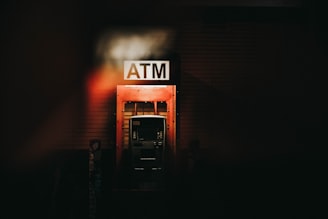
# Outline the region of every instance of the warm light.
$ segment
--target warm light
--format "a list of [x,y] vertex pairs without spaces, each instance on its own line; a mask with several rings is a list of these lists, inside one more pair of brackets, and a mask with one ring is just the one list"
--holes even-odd
[[174,32],[172,30],[164,29],[150,29],[138,28],[140,29],[110,31],[102,36],[98,43],[96,51],[96,55],[105,63],[110,63],[119,66],[121,65],[123,60],[137,60],[150,58],[157,59],[163,56],[171,49],[173,41],[173,36]]
[[[167,85],[142,85],[142,89],[147,88],[154,88],[167,87]],[[139,85],[122,85],[120,86],[128,87],[132,87],[133,89],[133,87],[137,88],[141,88],[141,86]]]
[[[107,105],[116,98],[117,87],[120,84],[133,85],[142,84],[142,82],[133,80],[133,76],[140,72],[141,76],[144,80],[148,73],[153,79],[153,75],[158,79],[168,79],[170,67],[168,60],[162,60],[162,57],[169,51],[172,44],[172,31],[161,29],[152,30],[148,29],[142,29],[138,28],[138,30],[134,29],[129,29],[114,31],[110,31],[102,35],[98,42],[96,49],[96,58],[100,61],[93,71],[88,74],[86,78],[86,91],[87,95],[86,108],[86,130],[84,139],[107,139],[108,133],[107,134],[108,119],[111,115]],[[149,60],[150,65],[141,63],[141,68],[132,69],[130,72],[131,80],[124,80],[124,60]],[[145,89],[137,89],[143,100],[152,99],[154,96],[153,91],[146,88],[158,88],[162,86],[144,86]],[[156,89],[156,94],[160,97],[160,101],[167,100],[171,94],[165,90]],[[152,59],[159,59],[157,62]],[[135,95],[133,92],[129,95]],[[137,63],[139,68],[140,63]]]

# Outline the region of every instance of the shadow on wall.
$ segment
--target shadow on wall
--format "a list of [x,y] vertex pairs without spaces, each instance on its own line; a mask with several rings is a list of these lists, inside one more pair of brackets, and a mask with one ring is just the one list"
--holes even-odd
[[309,155],[305,151],[316,153],[309,148],[312,147],[305,132],[308,130],[308,134],[313,135],[310,131],[308,125],[308,114],[302,117],[294,116],[290,113],[302,110],[303,103],[301,98],[294,98],[291,100],[289,96],[277,96],[261,94],[261,90],[256,91],[253,96],[247,95],[234,95],[221,92],[219,87],[214,87],[204,83],[188,73],[183,73],[184,81],[181,87],[180,102],[181,113],[180,120],[180,134],[181,150],[188,148],[192,139],[197,138],[201,143],[200,148],[208,157],[208,162],[218,163],[219,162],[237,162],[257,160],[269,160],[275,157],[288,157],[300,159],[307,157]]

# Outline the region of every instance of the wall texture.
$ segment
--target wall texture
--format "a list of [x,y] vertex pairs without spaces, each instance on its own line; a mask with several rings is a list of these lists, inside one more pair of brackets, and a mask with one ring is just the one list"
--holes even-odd
[[[85,131],[88,121],[86,109],[87,103],[86,81],[95,66],[94,50],[97,39],[105,29],[119,26],[132,27],[143,25],[148,27],[169,26],[177,31],[174,52],[178,55],[180,70],[179,88],[178,147],[183,151],[195,140],[199,141],[200,147],[209,153],[214,161],[223,160],[260,159],[281,154],[294,156],[317,156],[322,149],[324,111],[323,100],[325,89],[322,82],[327,78],[318,72],[324,72],[327,50],[327,43],[324,37],[327,31],[322,25],[324,14],[316,4],[303,5],[299,4],[275,7],[237,7],[220,7],[220,5],[188,5],[162,4],[162,11],[150,3],[141,4],[132,11],[133,5],[123,6],[119,4],[85,2],[80,4],[57,1],[25,3],[19,1],[15,3],[3,3],[6,9],[2,20],[5,31],[2,37],[2,49],[4,80],[4,108],[3,116],[5,132],[5,141],[4,154],[23,159],[39,155],[54,148],[82,149],[87,147]],[[114,97],[103,98],[98,120],[106,123],[109,131],[115,123],[112,116]],[[111,147],[111,134],[102,133],[106,147]],[[317,146],[312,146],[313,140]]]

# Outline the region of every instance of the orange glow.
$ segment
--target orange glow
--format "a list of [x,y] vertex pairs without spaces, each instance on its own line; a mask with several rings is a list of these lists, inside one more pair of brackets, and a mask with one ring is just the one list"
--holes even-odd
[[116,89],[116,86],[122,76],[121,77],[121,72],[119,72],[115,69],[108,66],[103,66],[98,69],[94,70],[90,75],[87,80],[87,87],[89,100],[93,99],[98,95],[100,94],[109,95],[113,89]]
[[116,113],[117,120],[116,127],[116,157],[117,165],[119,168],[123,149],[122,144],[122,139],[123,133],[122,129],[124,120],[123,114],[124,108],[124,103],[128,101],[137,101],[158,102],[162,101],[167,103],[167,107],[168,113],[166,117],[167,119],[168,132],[168,137],[167,141],[168,145],[174,156],[176,152],[176,126],[175,128],[176,120],[176,85],[141,85],[137,86],[121,85],[117,86]]
[[119,83],[122,74],[116,69],[112,67],[108,66],[102,66],[90,73],[90,74],[86,81],[87,96],[86,115],[86,130],[84,140],[86,145],[89,139],[97,138],[102,140],[106,139],[106,130],[105,128],[108,121],[105,119],[98,119],[101,118],[108,118],[108,105],[106,104],[108,100],[114,97],[117,83]]
[[[138,60],[142,59],[146,59],[150,57],[157,58],[164,56],[170,49],[173,44],[174,35],[174,31],[166,28],[152,29],[144,28],[130,29],[120,28],[117,30],[111,30],[104,34],[99,39],[96,49],[96,55],[102,63],[99,67],[93,70],[86,79],[87,102],[86,109],[86,114],[87,118],[86,125],[86,132],[84,138],[85,142],[93,138],[107,139],[106,126],[110,117],[109,102],[115,98],[116,86],[120,84],[133,85],[151,83],[132,80],[124,80],[124,70],[123,61],[134,59]],[[140,91],[143,93],[142,98],[151,98],[152,92]]]
[[[100,139],[104,141],[108,140],[108,130],[106,127],[108,124],[108,118],[110,118],[110,108],[114,108],[115,108],[114,104],[112,107],[107,104],[113,100],[114,100],[116,92],[116,86],[121,83],[126,83],[123,79],[123,72],[118,68],[116,68],[110,65],[103,65],[98,68],[93,70],[89,75],[86,81],[87,101],[86,108],[86,115],[85,134],[83,138],[83,148],[88,147],[88,141],[91,139]],[[108,145],[105,141],[103,145]]]
[[105,66],[102,66],[97,69],[93,70],[87,79],[87,84],[88,102],[95,100],[102,97],[108,97],[116,91],[116,86],[123,83],[126,84],[137,84],[141,82],[139,82],[134,81],[130,82],[128,81],[124,81],[123,76],[123,72],[119,69],[112,67],[108,65],[103,65]]

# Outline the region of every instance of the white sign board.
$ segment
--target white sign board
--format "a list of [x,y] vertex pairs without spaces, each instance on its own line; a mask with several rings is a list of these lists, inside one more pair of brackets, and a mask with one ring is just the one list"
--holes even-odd
[[126,60],[128,61],[124,61],[124,80],[169,80],[170,76],[170,62],[166,60]]

